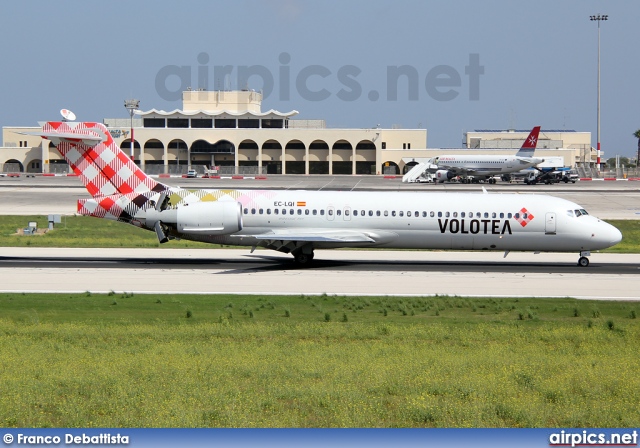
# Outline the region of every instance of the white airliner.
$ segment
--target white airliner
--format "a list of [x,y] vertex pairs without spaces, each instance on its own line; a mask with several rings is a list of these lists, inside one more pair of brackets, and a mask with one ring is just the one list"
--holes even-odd
[[306,265],[313,259],[314,249],[352,247],[475,250],[518,251],[580,252],[579,265],[588,266],[590,251],[607,248],[621,242],[621,234],[618,229],[590,215],[580,206],[572,202],[550,196],[515,194],[395,192],[292,191],[216,189],[186,189],[164,185],[147,176],[115,144],[107,128],[101,123],[63,122],[47,122],[37,134],[51,140],[83,182],[93,199],[78,200],[79,214],[116,220],[155,231],[161,244],[176,238],[215,243],[267,248],[293,255],[297,264]]
[[465,183],[470,182],[470,175],[475,181],[488,179],[490,183],[495,183],[493,176],[502,176],[508,180],[510,174],[529,168],[544,162],[544,159],[533,157],[539,134],[540,126],[536,126],[532,130],[515,156],[493,155],[451,155],[432,158],[430,170],[435,176],[437,182],[444,182],[460,176]]

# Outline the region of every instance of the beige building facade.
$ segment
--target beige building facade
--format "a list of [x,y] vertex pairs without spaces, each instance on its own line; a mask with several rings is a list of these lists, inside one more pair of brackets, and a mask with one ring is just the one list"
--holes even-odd
[[[514,154],[530,131],[475,131],[465,133],[466,148],[440,149],[427,149],[427,129],[327,128],[324,120],[300,120],[294,118],[299,112],[261,111],[262,94],[254,91],[213,91],[195,90],[183,92],[183,107],[174,111],[150,110],[137,112],[133,122],[128,118],[104,119],[114,140],[126,154],[131,154],[131,124],[134,132],[133,158],[149,174],[182,174],[193,168],[203,174],[205,168],[216,169],[219,174],[343,174],[347,175],[402,174],[420,160],[437,156],[464,153]],[[37,131],[39,127],[3,127],[3,145],[0,149],[0,163],[3,171],[22,171],[36,173],[67,173],[68,167],[51,143],[38,137],[19,133]],[[566,166],[595,164],[595,153],[590,144],[591,135],[587,132],[542,130],[540,134],[537,155],[541,157],[562,156]]]

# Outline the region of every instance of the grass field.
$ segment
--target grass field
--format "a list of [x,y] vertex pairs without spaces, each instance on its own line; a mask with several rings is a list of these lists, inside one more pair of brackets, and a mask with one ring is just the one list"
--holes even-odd
[[310,296],[164,296],[85,293],[80,295],[0,294],[0,427],[487,427],[639,427],[640,376],[638,304],[578,301],[570,299],[467,299],[452,297],[413,298]]
[[[55,230],[42,235],[24,236],[16,235],[16,229],[25,227],[29,221],[37,221],[39,228],[48,228],[47,216],[0,216],[0,247],[20,247],[24,246],[39,247],[143,247],[150,248],[154,247],[171,248],[219,248],[223,246],[187,241],[172,241],[166,244],[160,245],[154,232],[146,231],[130,225],[107,220],[81,216],[73,216],[63,217],[63,223],[57,224]],[[629,253],[640,253],[640,220],[609,220],[608,222],[620,229],[623,235],[623,239],[621,243],[602,252]]]

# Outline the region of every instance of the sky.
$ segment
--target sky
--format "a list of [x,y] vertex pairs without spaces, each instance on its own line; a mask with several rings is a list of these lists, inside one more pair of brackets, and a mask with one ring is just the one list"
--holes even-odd
[[2,79],[0,86],[0,126],[34,126],[38,121],[58,119],[60,108],[71,109],[82,122],[129,117],[123,103],[126,98],[139,98],[141,110],[173,110],[181,107],[181,88],[235,89],[246,88],[264,91],[262,110],[298,111],[298,119],[324,119],[329,127],[362,128],[382,127],[427,128],[429,148],[462,147],[463,132],[479,129],[530,129],[539,124],[544,129],[589,131],[596,147],[598,26],[589,16],[606,13],[609,19],[601,24],[601,145],[605,157],[634,156],[638,145],[633,133],[640,128],[640,90],[637,83],[640,59],[628,52],[640,41],[640,1],[610,2],[591,0],[540,0],[533,2],[506,0],[304,1],[300,0],[174,1],[31,1],[3,0],[0,4],[1,27],[0,52]]

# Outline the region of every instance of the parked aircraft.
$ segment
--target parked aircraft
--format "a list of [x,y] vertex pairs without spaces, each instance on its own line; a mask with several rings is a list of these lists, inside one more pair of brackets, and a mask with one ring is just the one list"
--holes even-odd
[[490,184],[496,182],[493,176],[501,176],[508,181],[510,174],[537,165],[545,160],[533,157],[539,134],[540,126],[536,126],[532,130],[515,156],[493,155],[452,155],[436,157],[431,160],[430,172],[434,173],[437,182],[443,182],[460,176],[463,182],[467,183],[471,181],[488,180]]
[[607,248],[622,240],[618,229],[590,215],[580,206],[567,200],[541,195],[469,193],[297,191],[214,189],[187,189],[165,185],[147,176],[114,142],[107,128],[102,123],[62,122],[46,122],[38,135],[51,140],[86,187],[92,198],[78,200],[78,214],[125,222],[155,232],[161,244],[175,238],[215,243],[267,248],[293,255],[297,264],[306,265],[314,258],[314,249],[352,247],[475,250],[518,251],[580,252],[579,265],[588,266],[590,251]]

